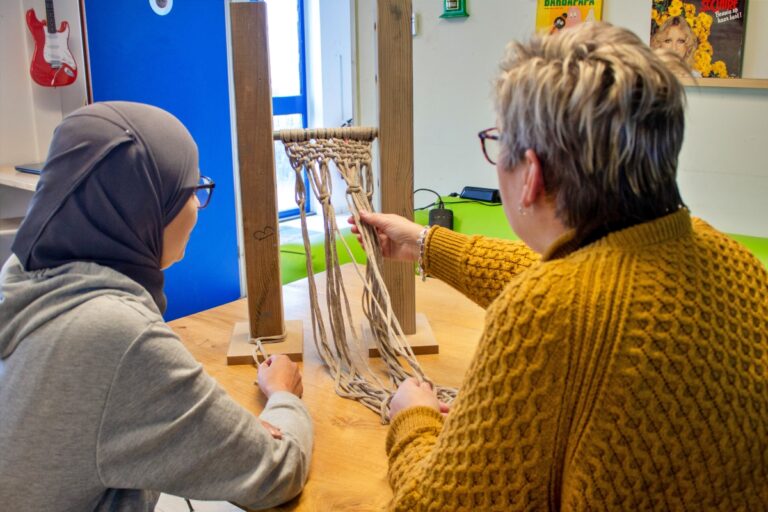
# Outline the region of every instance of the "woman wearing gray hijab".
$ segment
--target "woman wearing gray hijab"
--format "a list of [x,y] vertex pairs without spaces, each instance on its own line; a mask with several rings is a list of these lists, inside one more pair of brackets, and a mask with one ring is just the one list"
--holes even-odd
[[6,510],[153,510],[160,492],[204,500],[228,500],[255,508],[272,507],[297,495],[306,481],[312,448],[312,422],[300,398],[302,386],[298,367],[283,356],[271,359],[259,367],[259,385],[269,399],[259,420],[229,398],[192,357],[161,317],[165,305],[162,270],[182,258],[202,201],[207,202],[213,184],[199,176],[197,148],[190,134],[176,118],[161,109],[136,103],[114,102],[89,105],[67,116],[55,132],[38,188],[12,247],[13,253],[0,272],[0,429],[0,505]]

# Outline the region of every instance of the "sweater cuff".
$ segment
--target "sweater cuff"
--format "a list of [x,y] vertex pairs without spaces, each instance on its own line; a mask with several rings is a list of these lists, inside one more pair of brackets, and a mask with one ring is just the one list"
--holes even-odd
[[416,406],[404,410],[398,414],[392,422],[387,435],[386,444],[386,453],[389,455],[396,443],[409,435],[414,434],[431,431],[437,435],[442,428],[444,419],[441,413],[430,407],[424,406]]
[[428,275],[436,277],[457,289],[462,289],[464,277],[463,268],[468,245],[474,238],[442,227],[438,227],[430,231],[425,241],[426,247],[424,261],[424,267]]
[[280,391],[272,394],[268,400],[266,405],[259,418],[269,422],[279,428],[285,433],[290,433],[298,440],[305,449],[307,453],[311,453],[314,435],[312,419],[303,401],[295,395],[287,391]]
[[306,407],[301,399],[293,393],[286,391],[276,391],[268,398],[266,407],[285,405],[290,405],[306,411]]

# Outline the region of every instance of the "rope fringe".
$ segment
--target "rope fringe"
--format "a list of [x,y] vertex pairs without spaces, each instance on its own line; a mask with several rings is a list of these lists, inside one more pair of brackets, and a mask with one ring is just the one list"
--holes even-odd
[[[450,404],[456,396],[456,389],[437,386],[424,374],[395,316],[381,271],[383,259],[378,238],[373,228],[361,222],[360,211],[373,211],[371,204],[374,180],[371,165],[371,144],[377,135],[376,128],[351,127],[330,129],[284,130],[274,133],[274,139],[282,141],[295,175],[295,197],[300,213],[309,287],[313,337],[317,351],[333,377],[337,394],[345,398],[356,400],[380,415],[383,424],[389,423],[389,406],[393,392],[404,379],[411,377],[428,382],[435,387],[440,401]],[[364,343],[354,326],[348,297],[343,282],[337,250],[337,240],[341,240],[343,246],[351,258],[364,287],[362,307],[389,379],[386,385],[370,368]],[[320,305],[311,260],[311,250],[305,210],[307,193],[302,176],[303,171],[307,175],[312,193],[319,202],[323,217],[324,247],[327,278],[325,311]],[[339,229],[331,201],[331,162],[345,182],[347,205],[360,231],[363,246],[368,262],[363,275]]]

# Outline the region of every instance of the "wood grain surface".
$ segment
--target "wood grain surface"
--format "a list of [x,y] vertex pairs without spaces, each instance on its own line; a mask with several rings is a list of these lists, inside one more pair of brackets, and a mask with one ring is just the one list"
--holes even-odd
[[[298,497],[276,510],[325,511],[380,511],[392,496],[386,478],[387,462],[384,446],[387,427],[380,423],[378,415],[356,402],[342,398],[335,394],[331,377],[321,362],[314,346],[308,304],[307,279],[283,286],[283,298],[286,316],[303,320],[305,341],[302,368],[305,392],[303,398],[314,420],[316,438],[310,477],[304,492]],[[415,282],[416,310],[425,314],[440,346],[440,354],[418,356],[420,363],[430,377],[443,385],[458,386],[470,362],[482,329],[484,311],[459,293],[440,281],[429,279],[425,282]],[[236,401],[254,414],[259,414],[266,400],[254,384],[256,373],[254,366],[226,366],[227,347],[234,325],[247,319],[246,300],[239,300],[213,309],[173,321],[170,325],[193,355]],[[341,267],[354,315],[361,320],[360,298],[363,288],[351,263]],[[325,281],[325,274],[317,274],[318,287],[321,297]],[[370,359],[370,364],[375,367],[378,359]]]

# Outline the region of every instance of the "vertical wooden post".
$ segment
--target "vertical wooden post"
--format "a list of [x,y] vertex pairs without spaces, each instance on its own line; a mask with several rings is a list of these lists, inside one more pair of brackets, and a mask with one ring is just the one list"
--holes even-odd
[[[412,7],[411,0],[377,0],[377,44],[379,107],[380,190],[382,211],[396,214],[413,219],[413,81],[411,19]],[[416,330],[415,307],[415,280],[413,264],[385,260],[383,271],[383,276],[390,295],[394,311],[405,334],[413,334]]]
[[230,4],[232,52],[236,109],[243,236],[246,267],[250,338],[278,335],[284,332],[284,323],[279,258],[279,242],[276,183],[272,129],[272,106],[267,25],[267,6],[264,2]]

